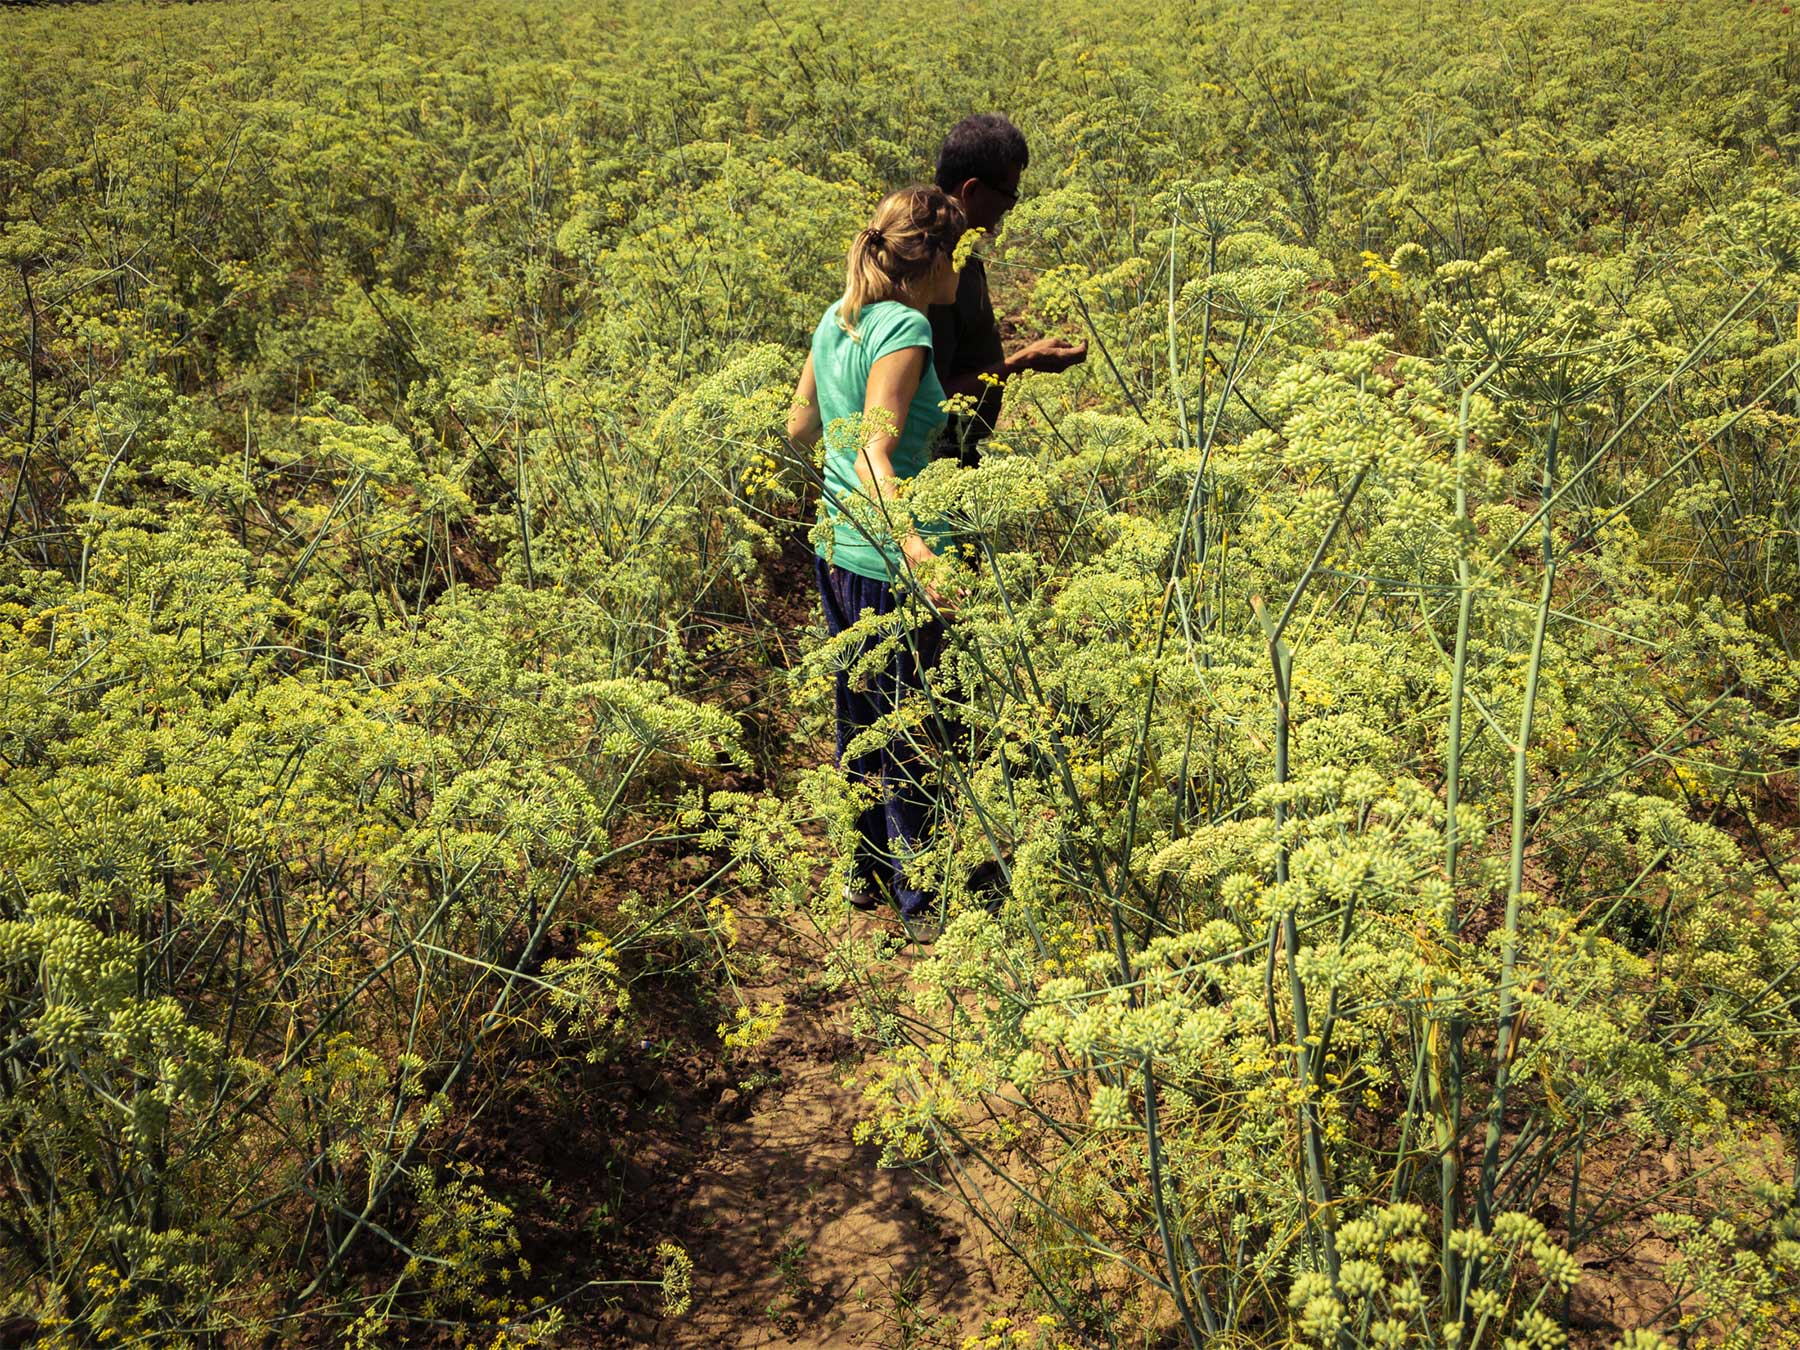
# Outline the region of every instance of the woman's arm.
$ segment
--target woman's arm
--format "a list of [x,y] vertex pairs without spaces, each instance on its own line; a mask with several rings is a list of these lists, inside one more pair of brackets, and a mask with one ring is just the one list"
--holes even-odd
[[797,452],[811,451],[822,435],[822,423],[817,401],[817,389],[812,357],[808,354],[797,385],[788,417],[786,431],[788,439]]
[[[896,487],[892,456],[905,427],[910,404],[916,395],[930,356],[928,347],[909,347],[883,355],[872,364],[866,387],[863,421],[864,444],[857,461],[857,475],[872,498],[883,504],[893,501]],[[915,569],[934,561],[936,555],[915,531],[900,540],[902,552]]]

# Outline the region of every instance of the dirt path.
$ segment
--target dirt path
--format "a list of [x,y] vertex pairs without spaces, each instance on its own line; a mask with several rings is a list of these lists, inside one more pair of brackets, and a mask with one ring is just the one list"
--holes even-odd
[[957,1346],[997,1301],[979,1231],[970,1231],[958,1210],[913,1173],[879,1167],[877,1148],[851,1140],[863,1106],[853,1080],[866,1051],[848,1027],[853,994],[822,991],[826,938],[785,922],[762,921],[743,940],[761,957],[768,983],[745,990],[754,999],[784,1000],[788,1010],[776,1033],[718,1096],[716,1147],[678,1185],[670,1216],[695,1260],[693,1311],[658,1328],[652,1343],[673,1346]]
[[[687,1317],[662,1323],[648,1339],[654,1344],[687,1347],[958,1346],[999,1300],[984,1253],[986,1235],[922,1176],[880,1166],[877,1146],[855,1144],[852,1131],[865,1112],[856,1080],[872,1048],[852,1032],[853,989],[826,987],[830,945],[846,936],[847,908],[837,931],[821,933],[805,915],[772,916],[755,896],[744,896],[740,916],[741,954],[754,975],[742,994],[753,1003],[780,1002],[787,1010],[771,1039],[712,1078],[710,1148],[671,1187],[669,1225],[694,1259],[694,1305]],[[811,623],[815,603],[810,551],[796,532],[766,573],[772,619],[789,634]],[[829,748],[799,745],[788,726],[782,754],[793,764],[816,762]],[[888,967],[887,978],[903,979],[906,957]],[[773,680],[763,694],[786,699]],[[878,924],[858,916],[859,934]]]
[[[873,1048],[851,1030],[855,991],[827,987],[830,948],[846,931],[821,933],[804,914],[771,915],[759,893],[734,893],[740,939],[733,964],[748,973],[740,992],[751,1004],[780,1003],[787,1009],[771,1037],[753,1050],[726,1056],[713,1029],[726,1009],[694,1002],[706,989],[658,982],[635,1005],[643,1042],[606,1066],[581,1072],[563,1086],[540,1119],[518,1121],[507,1149],[515,1189],[543,1186],[568,1200],[561,1220],[537,1228],[528,1244],[546,1279],[566,1283],[596,1272],[653,1274],[657,1243],[675,1241],[693,1260],[692,1307],[684,1317],[663,1317],[655,1287],[616,1289],[570,1312],[585,1326],[564,1343],[574,1346],[762,1347],[958,1347],[1002,1301],[984,1256],[988,1236],[923,1176],[880,1166],[878,1147],[852,1141],[865,1107],[855,1082]],[[800,744],[779,672],[752,664],[743,672],[742,705],[755,734],[779,764],[770,777],[816,762],[829,748]],[[797,531],[761,577],[770,629],[779,635],[769,666],[794,658],[792,639],[813,620],[811,556]],[[717,863],[677,856],[634,880],[646,894],[681,892]],[[885,978],[905,979],[906,956],[887,965]],[[879,922],[859,915],[859,933]]]
[[[834,934],[819,934],[803,916],[771,917],[740,897],[738,963],[751,974],[741,991],[751,1001],[787,1005],[772,1036],[752,1051],[724,1055],[715,1028],[726,1010],[705,1000],[707,982],[645,981],[633,996],[635,1040],[600,1065],[521,1069],[516,1093],[480,1143],[487,1181],[513,1206],[536,1290],[562,1304],[569,1323],[556,1344],[578,1350],[647,1345],[675,1347],[957,1347],[989,1315],[1010,1303],[996,1288],[986,1255],[988,1236],[921,1174],[880,1167],[878,1147],[852,1140],[865,1108],[855,1082],[873,1052],[850,1028],[856,993],[826,988],[827,954]],[[693,1262],[691,1309],[683,1316],[664,1315],[657,1247],[678,1244]],[[693,858],[667,860],[663,884],[679,891],[711,864]],[[905,979],[902,956],[885,966],[885,978]]]

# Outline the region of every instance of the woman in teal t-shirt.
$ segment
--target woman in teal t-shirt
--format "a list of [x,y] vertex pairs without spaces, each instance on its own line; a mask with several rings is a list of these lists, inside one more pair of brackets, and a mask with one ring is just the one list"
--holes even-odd
[[[912,187],[889,194],[850,248],[845,295],[821,317],[787,423],[790,441],[803,450],[825,441],[821,545],[815,569],[827,628],[834,637],[868,611],[889,613],[903,594],[922,591],[935,607],[938,593],[919,573],[936,561],[930,526],[915,527],[900,508],[896,491],[929,463],[931,438],[945,422],[943,390],[933,369],[928,306],[953,302],[958,285],[953,253],[966,225],[959,206],[938,188]],[[901,736],[880,750],[845,759],[848,743],[923,684],[942,644],[942,625],[935,621],[915,631],[891,664],[863,688],[854,688],[841,668],[836,680],[837,759],[851,779],[874,790],[875,800],[861,813],[852,905],[871,909],[887,894],[908,920],[922,915],[932,904],[930,893],[907,881],[903,869],[924,836],[928,810],[920,748]]]

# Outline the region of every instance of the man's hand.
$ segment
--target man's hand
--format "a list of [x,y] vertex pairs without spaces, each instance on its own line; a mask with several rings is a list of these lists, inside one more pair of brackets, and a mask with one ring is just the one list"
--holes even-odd
[[1053,337],[1037,339],[1014,354],[1009,362],[1018,369],[1057,374],[1086,359],[1087,343],[1074,343]]
[[978,400],[985,400],[992,390],[1009,378],[1026,371],[1057,373],[1085,360],[1087,353],[1087,343],[1072,343],[1059,338],[1042,338],[1022,347],[996,365],[982,370],[966,371],[943,380],[943,387],[949,397],[965,396]]

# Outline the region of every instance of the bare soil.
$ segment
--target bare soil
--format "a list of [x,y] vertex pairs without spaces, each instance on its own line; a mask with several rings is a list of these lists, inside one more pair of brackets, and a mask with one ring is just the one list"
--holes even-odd
[[862,1105],[854,1081],[865,1050],[847,1027],[852,994],[822,995],[810,975],[825,966],[821,939],[784,924],[767,923],[758,941],[768,945],[771,986],[748,992],[753,999],[784,997],[789,1007],[781,1028],[719,1098],[717,1147],[683,1182],[672,1213],[695,1260],[695,1307],[689,1318],[662,1331],[653,1343],[677,1346],[957,1345],[997,1297],[979,1233],[922,1176],[880,1167],[876,1148],[851,1139]]
[[[741,912],[742,953],[762,974],[742,992],[751,1003],[783,1001],[787,1009],[775,1033],[751,1053],[725,1056],[715,1029],[723,1014],[670,983],[640,989],[633,1022],[647,1034],[620,1059],[539,1078],[481,1144],[491,1184],[519,1201],[515,1211],[537,1289],[576,1292],[565,1305],[571,1330],[560,1343],[577,1347],[956,1346],[1004,1301],[985,1258],[985,1235],[921,1173],[881,1167],[877,1147],[852,1140],[863,1107],[855,1079],[868,1050],[848,1025],[853,991],[826,992],[820,980],[831,935],[808,932],[806,923]],[[664,1316],[660,1287],[582,1285],[588,1280],[657,1277],[657,1243],[678,1243],[693,1260],[693,1306],[683,1317]],[[669,884],[684,885],[686,868],[673,864]]]

